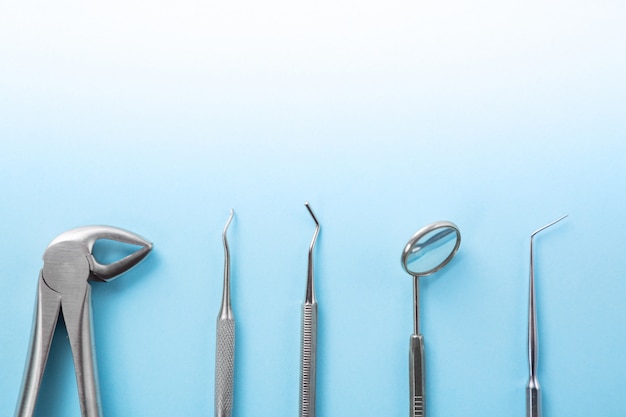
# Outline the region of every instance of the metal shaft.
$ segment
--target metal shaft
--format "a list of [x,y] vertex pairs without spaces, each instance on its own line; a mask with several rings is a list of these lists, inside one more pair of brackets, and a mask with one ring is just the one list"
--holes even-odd
[[414,318],[414,335],[420,335],[420,325],[419,321],[420,317],[419,310],[419,298],[420,294],[419,281],[419,277],[415,276],[413,278],[413,296]]
[[537,330],[536,307],[535,296],[534,273],[533,241],[531,236],[530,254],[529,301],[528,324],[528,343],[529,365],[529,380],[526,389],[526,413],[527,417],[541,417],[541,394],[539,382],[537,378],[538,341]]
[[425,417],[425,380],[424,357],[424,342],[423,337],[420,333],[419,312],[419,297],[420,293],[418,276],[413,276],[413,282],[414,334],[410,337],[409,358],[409,376],[410,398],[410,408],[409,417]]

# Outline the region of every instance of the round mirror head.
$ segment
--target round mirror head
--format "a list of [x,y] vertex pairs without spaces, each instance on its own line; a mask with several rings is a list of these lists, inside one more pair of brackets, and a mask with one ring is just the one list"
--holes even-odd
[[454,223],[445,221],[439,221],[431,224],[419,230],[409,241],[404,248],[401,259],[403,267],[409,274],[418,277],[429,275],[444,267],[454,256],[458,250],[460,245],[461,239],[460,231]]

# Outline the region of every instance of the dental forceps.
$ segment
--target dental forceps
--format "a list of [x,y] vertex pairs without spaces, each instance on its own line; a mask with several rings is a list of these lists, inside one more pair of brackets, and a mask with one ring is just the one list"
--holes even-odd
[[[154,245],[140,236],[119,228],[108,226],[88,226],[70,230],[61,234],[50,243],[43,255],[44,264],[39,275],[34,321],[28,357],[15,417],[32,417],[35,409],[37,398],[55,329],[59,316],[63,315],[73,356],[77,381],[80,409],[83,417],[102,417],[92,330],[91,297],[91,288],[87,281],[109,281],[132,268],[145,258]],[[92,253],[95,241],[100,239],[111,240],[138,246],[141,248],[118,261],[103,265],[97,261]]]

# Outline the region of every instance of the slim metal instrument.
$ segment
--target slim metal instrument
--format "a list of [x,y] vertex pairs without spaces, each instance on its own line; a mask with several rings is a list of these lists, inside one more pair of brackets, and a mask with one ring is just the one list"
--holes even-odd
[[232,310],[230,292],[230,253],[227,238],[227,230],[234,216],[234,210],[231,209],[230,214],[223,231],[222,238],[225,251],[223,293],[221,307],[218,315],[216,329],[215,401],[215,417],[231,417],[233,406],[234,378],[235,346],[235,319]]
[[305,298],[303,304],[302,331],[301,369],[300,390],[300,417],[315,417],[316,383],[316,356],[317,334],[317,303],[314,290],[313,255],[313,251],[320,229],[319,223],[308,202],[305,205],[316,225],[315,231],[309,247],[308,256],[307,282],[306,287]]
[[424,338],[420,331],[419,308],[419,278],[433,274],[449,263],[458,251],[461,241],[460,231],[454,223],[446,221],[439,221],[428,225],[418,231],[406,244],[401,257],[402,266],[413,278],[413,301],[414,331],[410,337],[409,354],[409,417],[426,417],[426,410],[425,369],[424,350]]
[[537,376],[538,348],[537,325],[537,319],[535,295],[534,263],[533,242],[534,237],[540,232],[564,219],[568,216],[566,215],[538,229],[531,234],[530,243],[530,263],[529,286],[528,332],[529,375],[529,380],[526,389],[526,417],[541,417],[541,391]]

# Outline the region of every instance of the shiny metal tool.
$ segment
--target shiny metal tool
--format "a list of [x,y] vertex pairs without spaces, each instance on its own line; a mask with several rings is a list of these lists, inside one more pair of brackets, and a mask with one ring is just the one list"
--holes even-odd
[[306,290],[303,305],[302,336],[301,367],[300,394],[300,417],[315,417],[316,405],[316,357],[317,335],[317,302],[315,297],[314,284],[313,259],[313,251],[320,229],[319,223],[308,202],[305,205],[316,225],[315,231],[309,247],[308,256],[308,264]]
[[[88,226],[70,230],[61,234],[50,243],[43,256],[44,263],[39,278],[35,315],[31,341],[21,392],[15,415],[17,417],[29,417],[33,415],[52,340],[59,315],[63,315],[74,360],[80,408],[83,417],[98,417],[102,416],[92,331],[91,298],[91,287],[87,281],[109,281],[132,268],[145,258],[154,245],[140,236],[122,229],[108,226]],[[110,240],[140,246],[138,250],[115,262],[108,264],[100,264],[95,258],[92,251],[95,241],[101,239]]]
[[424,417],[426,413],[424,346],[424,339],[420,333],[419,318],[419,278],[433,274],[448,264],[457,252],[461,242],[461,236],[458,227],[453,223],[445,221],[439,221],[426,226],[418,231],[407,243],[402,253],[401,259],[402,265],[406,272],[413,276],[414,302],[414,333],[410,336],[409,359],[410,408],[409,417]]
[[529,380],[526,389],[526,417],[541,417],[541,391],[537,376],[538,349],[537,320],[535,293],[534,264],[533,242],[533,238],[540,232],[564,219],[568,216],[566,215],[538,229],[531,234],[530,241],[530,262],[529,285],[528,334],[529,373]]
[[233,406],[234,376],[235,342],[235,319],[232,310],[230,292],[230,253],[227,238],[227,230],[234,216],[234,212],[231,208],[230,214],[223,231],[222,237],[225,255],[224,266],[224,276],[222,302],[217,320],[216,331],[215,400],[215,417],[231,417]]

